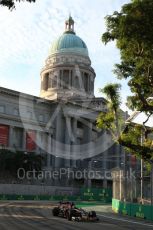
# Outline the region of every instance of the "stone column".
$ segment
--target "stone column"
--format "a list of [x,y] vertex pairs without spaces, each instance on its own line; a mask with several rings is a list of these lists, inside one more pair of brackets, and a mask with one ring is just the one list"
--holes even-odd
[[71,68],[70,75],[70,89],[74,88],[73,87],[73,70]]
[[62,149],[61,150],[62,136],[62,114],[60,109],[59,111],[56,118],[56,135],[55,142],[56,140],[55,147],[55,168],[59,168],[61,164],[61,160],[58,156],[58,155]]
[[40,131],[36,130],[36,153],[39,154],[39,142],[40,144],[39,137],[39,132]]
[[48,169],[50,166],[51,152],[51,135],[52,134],[48,133],[47,144],[47,165]]
[[63,89],[63,70],[61,70],[60,81],[60,88]]
[[66,117],[65,119],[66,123],[65,138],[65,149],[67,157],[67,159],[65,161],[65,167],[70,167],[70,162],[71,146],[71,140],[72,136],[70,135],[72,135],[71,130],[71,118],[67,116]]
[[52,88],[52,72],[50,72],[49,75],[49,88]]
[[[91,156],[93,149],[92,134],[92,122],[89,120],[87,120],[87,122],[84,128],[84,141],[86,145],[86,147],[85,152],[88,153],[88,157],[92,157]],[[91,187],[92,183],[90,178],[89,177],[85,183],[86,184]],[[88,162],[88,171],[90,171],[91,170],[92,160]]]
[[22,139],[23,137],[22,141],[22,145],[23,151],[26,151],[26,131],[27,130],[23,129],[23,135]]
[[89,75],[89,92],[91,95],[91,75]]
[[9,137],[8,144],[11,149],[13,146],[13,131],[14,127],[13,126],[9,126]]
[[85,133],[84,137],[84,141],[86,144],[86,151],[90,152],[89,153],[89,157],[88,155],[89,158],[93,150],[92,135],[92,122],[89,120],[88,120],[84,128],[84,135]]
[[42,74],[41,76],[41,90],[44,90],[43,79],[44,78]]
[[[76,153],[77,155],[77,119],[74,117],[72,121],[72,132],[73,138],[72,151],[73,157]],[[72,167],[76,167],[76,160],[72,159]]]
[[57,73],[57,84],[56,88],[59,89],[60,87],[60,70],[58,70]]

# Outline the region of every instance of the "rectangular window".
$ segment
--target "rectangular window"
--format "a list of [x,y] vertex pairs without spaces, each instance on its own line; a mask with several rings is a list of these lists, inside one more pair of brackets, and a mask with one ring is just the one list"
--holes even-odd
[[8,146],[9,134],[9,126],[4,125],[0,125],[0,145],[4,146]]
[[19,110],[15,108],[13,112],[13,115],[18,116],[19,114]]
[[44,119],[43,115],[39,115],[39,121],[42,122],[44,121]]
[[4,105],[0,105],[0,113],[5,113],[5,106]]
[[28,130],[30,131],[27,131],[26,136],[26,147],[27,151],[34,151],[36,148],[36,132],[32,130]]

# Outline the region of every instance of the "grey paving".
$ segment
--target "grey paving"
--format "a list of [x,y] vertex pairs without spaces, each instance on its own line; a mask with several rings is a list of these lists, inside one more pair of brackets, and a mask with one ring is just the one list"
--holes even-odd
[[76,230],[80,229],[85,230],[101,230],[105,229],[110,230],[124,230],[128,229],[133,230],[137,229],[141,230],[144,229],[146,230],[153,229],[153,223],[151,223],[139,220],[132,219],[114,215],[113,213],[109,212],[110,207],[101,207],[101,210],[98,210],[100,220],[98,223],[76,222],[70,222],[65,219],[52,216],[52,209],[54,204],[44,202],[0,202],[0,230],[41,230],[47,230],[51,229],[56,230],[64,230],[62,229],[71,230]]

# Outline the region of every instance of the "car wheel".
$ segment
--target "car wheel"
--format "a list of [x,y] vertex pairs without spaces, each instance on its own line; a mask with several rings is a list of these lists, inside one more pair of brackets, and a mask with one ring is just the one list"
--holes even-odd
[[67,211],[66,216],[69,221],[73,220],[72,219],[72,215],[71,211]]
[[53,216],[58,216],[59,214],[59,209],[60,208],[57,207],[53,208],[52,212]]

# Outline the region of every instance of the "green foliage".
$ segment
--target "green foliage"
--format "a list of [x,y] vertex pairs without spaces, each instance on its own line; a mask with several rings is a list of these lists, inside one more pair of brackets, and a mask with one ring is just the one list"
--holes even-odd
[[109,83],[111,84],[107,84],[103,89],[100,89],[100,92],[104,93],[109,101],[110,101],[109,104],[109,105],[114,112],[116,112],[118,109],[121,103],[121,100],[119,90],[121,89],[121,85],[116,83],[116,84]]
[[[130,109],[145,112],[148,118],[153,114],[153,101],[147,99],[153,95],[153,28],[153,0],[132,0],[130,3],[123,5],[120,12],[115,11],[112,15],[108,15],[106,18],[106,32],[102,36],[102,41],[106,44],[111,41],[115,41],[117,47],[120,51],[121,62],[115,65],[114,73],[116,74],[118,79],[127,79],[132,95],[127,98],[127,104]],[[152,130],[145,129],[140,126],[128,125],[123,133],[120,132],[119,143],[126,147],[128,151],[139,158],[143,158],[147,162],[152,161],[153,155],[153,151],[152,140],[148,136],[148,132],[152,132]],[[144,138],[145,136],[143,143],[141,143],[141,136],[143,131]]]
[[[15,2],[18,2],[25,1],[25,0],[1,0],[0,3],[1,6],[4,6],[9,8],[10,10],[15,9]],[[26,0],[27,2],[31,2],[29,3],[34,2],[37,0]]]
[[42,156],[34,153],[29,153],[25,154],[24,152],[12,152],[6,149],[1,149],[0,152],[0,172],[8,172],[14,174],[12,175],[16,175],[17,170],[20,168],[24,168],[26,172],[27,171],[30,171],[35,169],[36,171],[40,171],[42,167],[43,160],[44,160]]
[[113,15],[106,16],[106,22],[107,30],[102,36],[102,41],[106,44],[111,41],[116,41],[116,45],[120,50],[121,59],[121,63],[116,65],[116,67],[114,71],[120,79],[129,79],[128,84],[130,88],[133,95],[128,98],[128,104],[131,109],[136,109],[140,111],[149,111],[151,114],[153,110],[153,105],[148,102],[147,99],[149,96],[153,94],[153,30],[153,0],[135,0],[128,4],[123,5],[120,12],[114,12]]
[[107,112],[102,112],[98,115],[97,122],[97,127],[101,129],[102,129],[106,130],[105,129],[109,131],[112,129],[114,129],[114,123],[115,119],[114,118],[114,114],[111,112],[105,113]]
[[143,137],[145,137],[145,130],[139,125],[135,125],[131,124],[129,125],[128,125],[120,137],[119,142],[121,144],[125,147],[127,151],[134,155],[139,159],[143,158],[145,162],[150,162],[153,158],[153,154],[152,141],[149,137],[148,134],[152,131],[147,131],[146,136],[146,138],[143,139]]
[[97,120],[97,126],[98,128],[106,130],[110,132],[114,140],[115,141],[117,142],[120,135],[123,124],[123,117],[120,108],[121,101],[120,94],[119,90],[121,89],[121,85],[119,84],[107,84],[104,88],[100,89],[100,92],[104,93],[107,99],[107,107],[108,111],[106,112],[102,112],[98,115]]

